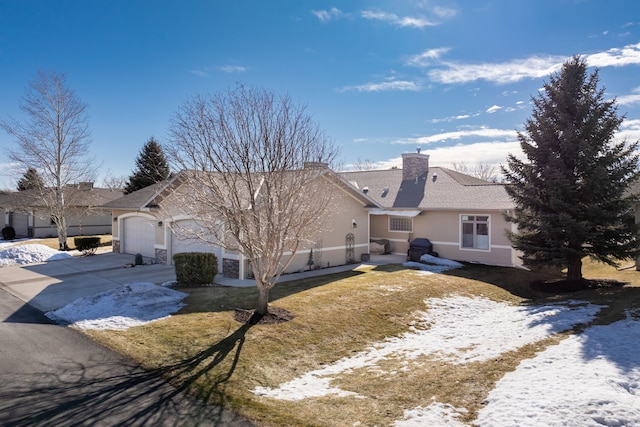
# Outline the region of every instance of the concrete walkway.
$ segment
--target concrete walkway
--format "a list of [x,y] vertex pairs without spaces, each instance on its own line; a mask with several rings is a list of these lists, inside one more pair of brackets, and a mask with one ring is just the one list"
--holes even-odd
[[[161,264],[148,264],[130,267],[134,259],[133,255],[107,252],[86,257],[78,256],[56,261],[20,266],[0,267],[0,288],[43,312],[55,310],[79,298],[90,296],[133,282],[151,282],[158,285],[175,280],[174,267]],[[283,275],[279,280],[282,282],[352,270],[363,264],[350,264],[330,268]],[[246,287],[255,286],[255,280],[244,280],[225,278],[220,274],[215,277],[215,283],[224,286]],[[403,262],[406,257],[398,255],[372,255],[368,265],[377,265]]]

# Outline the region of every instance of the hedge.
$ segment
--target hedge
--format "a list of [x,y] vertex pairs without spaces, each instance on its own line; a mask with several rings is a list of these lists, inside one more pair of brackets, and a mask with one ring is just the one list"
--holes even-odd
[[216,255],[212,253],[200,252],[186,252],[172,255],[176,275],[177,283],[183,285],[195,285],[212,284],[215,276],[218,272],[218,261]]
[[85,255],[91,255],[95,254],[96,250],[100,245],[101,241],[100,237],[90,236],[79,236],[74,238],[74,242],[76,249],[80,251]]

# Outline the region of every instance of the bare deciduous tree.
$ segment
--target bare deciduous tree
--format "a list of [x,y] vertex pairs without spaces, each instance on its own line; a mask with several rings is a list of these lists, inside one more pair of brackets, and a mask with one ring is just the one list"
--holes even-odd
[[199,228],[182,231],[211,244],[222,246],[227,250],[240,252],[249,260],[259,293],[255,314],[259,318],[268,312],[269,292],[290,264],[299,248],[316,240],[331,197],[331,191],[326,191],[327,182],[324,174],[332,174],[326,166],[336,158],[337,150],[307,113],[304,107],[295,106],[288,96],[280,96],[268,91],[239,86],[219,94],[196,97],[182,105],[171,124],[171,144],[166,151],[182,172],[177,179],[182,180],[184,203],[180,203],[182,214],[198,220]]
[[353,170],[358,171],[368,171],[378,169],[378,167],[374,161],[370,159],[364,159],[358,158],[353,164]]
[[91,180],[96,165],[88,156],[90,141],[88,125],[87,107],[66,84],[66,78],[63,74],[39,71],[36,77],[30,82],[26,93],[20,106],[25,115],[24,121],[11,118],[0,123],[1,127],[17,141],[17,149],[10,152],[10,159],[22,170],[33,168],[38,171],[44,182],[45,186],[39,195],[40,199],[46,206],[57,228],[60,249],[68,250],[66,241],[68,225],[66,219],[69,214],[69,200],[66,200],[64,189],[66,185]]
[[455,171],[467,174],[478,178],[484,180],[492,182],[498,182],[498,171],[496,167],[490,164],[485,163],[478,161],[475,165],[470,167],[464,162],[453,162],[452,165]]

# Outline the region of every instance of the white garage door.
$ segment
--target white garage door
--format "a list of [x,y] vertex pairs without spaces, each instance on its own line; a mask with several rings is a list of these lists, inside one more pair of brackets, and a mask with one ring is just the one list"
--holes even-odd
[[131,217],[123,219],[123,236],[121,236],[121,241],[123,245],[123,252],[131,254],[135,254],[139,253],[147,257],[155,257],[155,251],[154,247],[155,241],[155,233],[156,221],[141,217]]
[[180,229],[186,229],[197,230],[201,228],[192,220],[183,220],[181,221],[177,221],[172,228],[171,241],[171,254],[186,252],[211,252],[215,254],[218,260],[218,271],[222,273],[222,249],[218,246],[208,243],[196,238],[185,238],[189,235]]

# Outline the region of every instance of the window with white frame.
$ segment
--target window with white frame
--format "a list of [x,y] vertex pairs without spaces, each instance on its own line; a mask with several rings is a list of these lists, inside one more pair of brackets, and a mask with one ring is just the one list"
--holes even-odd
[[408,217],[394,216],[389,216],[389,231],[404,232],[413,232],[412,225],[412,218]]
[[462,239],[460,247],[470,249],[489,250],[489,216],[485,215],[461,215],[461,235]]

